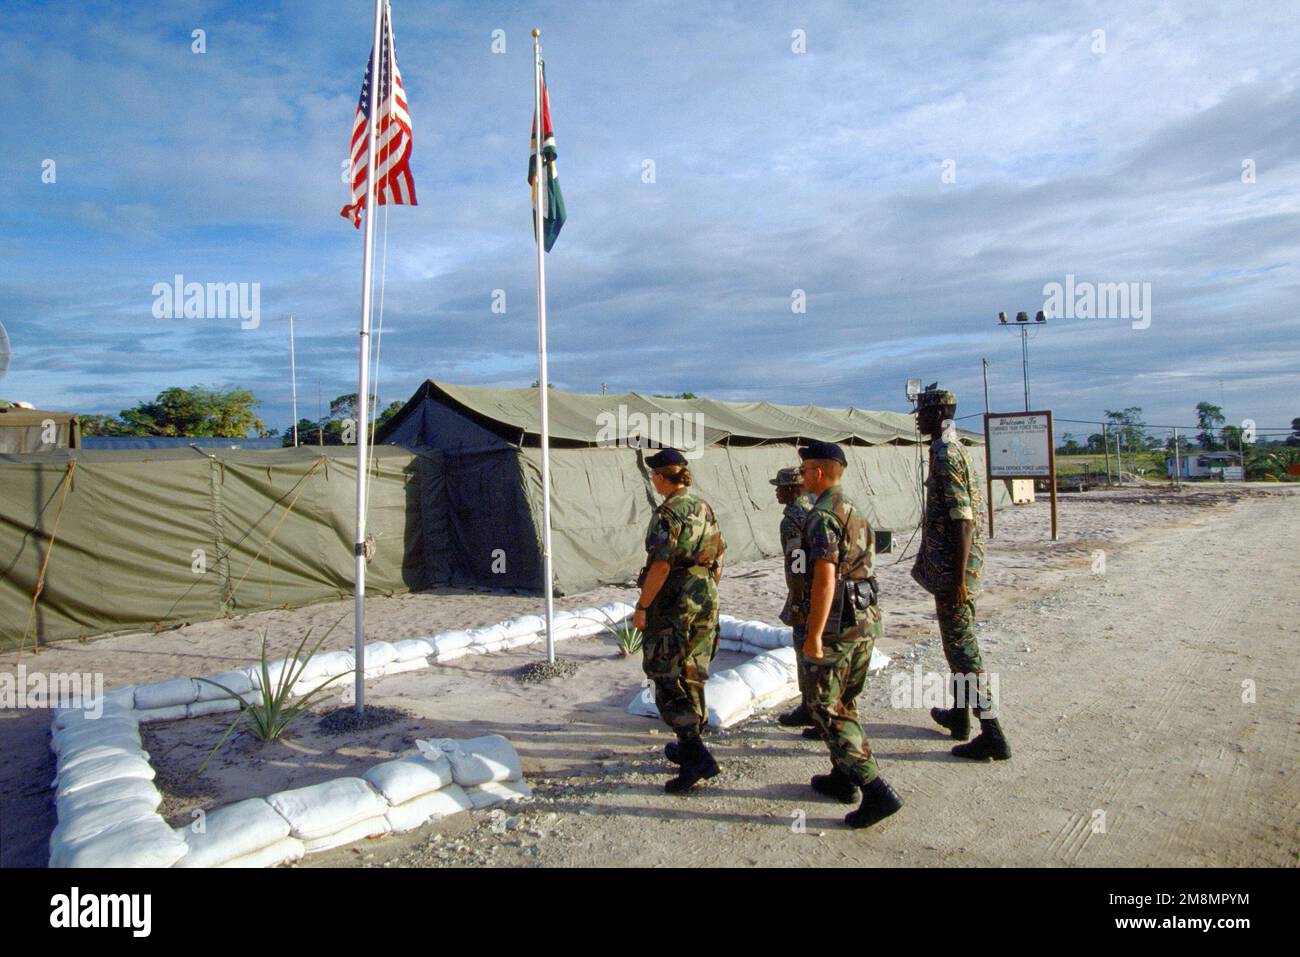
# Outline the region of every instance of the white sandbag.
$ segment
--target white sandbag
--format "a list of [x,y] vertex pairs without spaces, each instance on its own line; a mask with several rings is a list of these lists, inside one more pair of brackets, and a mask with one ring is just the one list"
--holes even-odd
[[98,804],[67,811],[60,814],[59,821],[51,833],[50,845],[52,852],[59,844],[83,841],[116,826],[133,822],[154,815],[156,807],[148,797],[138,797],[131,799]]
[[254,689],[255,685],[245,670],[235,670],[207,676],[209,681],[194,679],[199,690],[195,703],[219,700],[231,700],[225,688],[237,695],[243,695]]
[[396,661],[401,662],[417,659],[427,658],[434,653],[433,645],[429,639],[421,637],[419,638],[403,639],[392,643],[397,656]]
[[56,809],[60,820],[95,806],[125,802],[148,801],[155,811],[161,803],[163,797],[151,780],[140,778],[118,778],[81,789],[65,795],[57,800]]
[[869,674],[874,674],[884,670],[888,666],[892,659],[887,655],[880,652],[878,648],[873,647],[868,669]]
[[445,788],[453,782],[452,768],[445,754],[439,752],[430,759],[423,754],[412,755],[376,765],[368,770],[363,776],[385,799],[391,805],[400,805],[426,794]]
[[326,782],[270,795],[266,800],[290,825],[293,836],[308,841],[336,833],[360,821],[384,815],[389,805],[365,780],[357,777],[341,777]]
[[[305,848],[302,841],[292,837],[287,837],[274,844],[246,855],[229,860],[216,866],[220,868],[265,868],[274,867],[280,864],[300,860],[305,854]],[[185,858],[175,866],[184,866]]]
[[604,606],[600,609],[604,614],[608,616],[611,623],[616,624],[632,615],[636,608],[631,604],[621,601],[615,601]]
[[436,663],[443,664],[448,663],[469,654],[469,645],[460,647],[440,652],[434,656],[431,660]]
[[518,755],[508,740],[502,736],[493,734],[464,740],[450,739],[417,740],[416,744],[422,753],[433,756],[440,752],[445,755],[450,764],[455,782],[463,787],[475,786],[489,781],[518,780],[523,777]]
[[155,814],[148,817],[115,826],[83,841],[59,843],[51,852],[50,867],[145,867],[168,868],[187,853],[187,845],[162,818]]
[[[298,678],[298,683],[309,681],[321,682],[330,677],[347,673],[355,668],[354,652],[350,650],[334,650],[313,655],[303,668]],[[370,646],[366,646],[367,664],[371,663]]]
[[87,722],[95,722],[110,716],[129,717],[134,709],[134,685],[106,693],[96,699],[93,693],[84,696],[76,703],[54,710],[53,728],[60,729]]
[[736,652],[740,652],[745,647],[742,641],[734,639],[720,638],[719,643],[719,649],[723,651]]
[[167,707],[137,711],[136,713],[141,723],[149,723],[182,719],[188,716],[188,705],[176,705]]
[[229,698],[219,700],[205,701],[198,701],[186,707],[186,716],[190,718],[204,716],[212,714],[233,712],[239,710],[242,702]]
[[742,630],[741,639],[746,644],[766,650],[792,644],[792,629],[787,627],[779,627],[756,621],[746,622]]
[[533,645],[545,640],[544,633],[540,635],[536,634],[527,634],[505,639],[502,643],[500,650],[506,650]]
[[379,836],[389,833],[391,828],[385,815],[380,815],[360,821],[332,834],[303,841],[305,853],[313,853],[328,850],[371,837]]
[[716,727],[727,727],[748,717],[753,713],[752,701],[753,695],[748,685],[733,671],[724,671],[710,677],[705,685],[705,696],[709,724]]
[[491,782],[465,789],[466,793],[474,808],[479,809],[510,801],[522,801],[531,799],[532,792],[525,780]]
[[780,660],[762,653],[733,669],[735,674],[743,680],[753,693],[755,708],[763,708],[784,700],[798,692],[796,677]]
[[392,643],[384,641],[370,642],[364,646],[364,664],[367,670],[373,667],[387,665],[398,660],[398,652]]
[[94,745],[118,745],[129,749],[141,747],[137,717],[112,717],[106,716],[97,720],[88,720],[53,731],[51,737],[51,749],[55,754],[62,755]]
[[139,757],[146,761],[150,760],[150,754],[137,747],[133,747],[116,744],[99,744],[64,752],[57,761],[57,771],[51,787],[57,787],[60,776],[81,765],[95,761],[121,755]]
[[140,711],[171,707],[177,705],[187,705],[197,700],[199,690],[192,678],[185,677],[155,683],[136,686],[134,697],[134,707]]
[[428,668],[429,664],[427,657],[403,661],[392,661],[373,669],[367,664],[365,675],[369,678],[375,678]]
[[454,630],[440,633],[429,640],[434,648],[434,660],[446,661],[464,654],[466,648],[474,640],[468,631],[460,630]]
[[545,618],[535,615],[526,615],[501,623],[505,636],[512,639],[536,634],[545,629]]
[[392,806],[387,813],[387,818],[393,832],[399,833],[415,829],[430,821],[437,821],[473,807],[469,796],[464,789],[453,783],[440,790],[428,793],[398,805]]
[[634,697],[627,709],[631,714],[648,717],[659,717],[654,691],[653,687],[645,687]]
[[152,781],[156,775],[148,760],[141,756],[143,751],[135,754],[123,753],[88,761],[59,774],[57,780],[56,799],[104,782],[124,778],[134,778]]
[[254,798],[221,807],[205,814],[201,833],[195,830],[197,820],[175,830],[188,845],[188,854],[175,865],[182,868],[218,867],[229,861],[255,853],[278,843],[289,837],[290,824],[262,798]]
[[788,671],[793,676],[797,678],[797,670],[798,660],[800,652],[791,645],[768,651],[766,655],[770,658],[781,663]]
[[741,640],[744,621],[729,615],[719,615],[719,635],[721,639]]
[[[296,659],[286,658],[272,661],[267,663],[268,690],[274,691],[279,687],[282,679],[287,680],[285,673],[286,669],[296,669],[298,664]],[[241,670],[249,677],[253,689],[262,689],[262,668],[260,663]]]

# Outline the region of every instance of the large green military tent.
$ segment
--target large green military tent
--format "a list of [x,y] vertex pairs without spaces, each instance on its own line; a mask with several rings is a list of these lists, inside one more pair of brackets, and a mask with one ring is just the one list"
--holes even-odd
[[[671,445],[689,452],[695,489],[713,505],[726,538],[729,563],[779,555],[778,529],[781,511],[768,480],[782,467],[798,463],[796,444],[809,438],[843,443],[850,464],[843,483],[877,529],[908,532],[919,524],[926,453],[911,415],[893,412],[650,397],[639,394],[597,395],[552,392],[548,398],[551,445],[553,564],[557,589],[565,594],[630,578],[643,562],[643,534],[656,501],[644,462],[648,444]],[[429,564],[436,580],[463,586],[537,590],[542,583],[541,530],[540,410],[537,390],[458,386],[428,380],[379,433],[376,441],[441,452],[448,535],[436,544]],[[995,483],[995,507],[1010,503],[1003,483]],[[983,473],[982,447],[972,458]],[[979,437],[963,432],[962,440],[974,445]]]

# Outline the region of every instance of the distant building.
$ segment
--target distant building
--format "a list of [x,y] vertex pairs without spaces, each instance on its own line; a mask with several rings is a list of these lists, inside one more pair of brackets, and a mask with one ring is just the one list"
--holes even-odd
[[[1243,480],[1242,455],[1237,452],[1210,452],[1194,450],[1189,450],[1179,455],[1179,478],[1190,480],[1211,478],[1238,481]],[[1175,457],[1171,455],[1166,457],[1167,473],[1171,478],[1175,473]]]

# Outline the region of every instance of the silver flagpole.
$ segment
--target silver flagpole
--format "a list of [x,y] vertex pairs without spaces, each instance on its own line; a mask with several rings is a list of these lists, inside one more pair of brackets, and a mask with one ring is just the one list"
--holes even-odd
[[294,448],[298,448],[298,418],[296,396],[296,369],[294,343],[294,334],[293,330],[294,316],[290,314],[289,323],[291,362],[291,392],[293,443]]
[[377,154],[375,129],[381,82],[380,58],[382,12],[386,0],[376,0],[375,8],[369,94],[366,198],[363,213],[365,218],[362,305],[359,358],[358,420],[356,437],[357,453],[355,563],[355,631],[354,642],[355,664],[355,712],[364,713],[364,621],[367,453],[367,432],[370,352],[371,284],[373,257],[376,161]]
[[549,443],[545,270],[544,265],[544,215],[547,199],[543,157],[544,152],[542,98],[542,74],[540,54],[540,29],[534,29],[535,69],[535,138],[536,148],[534,170],[536,204],[535,217],[537,260],[537,289],[542,486],[543,490],[542,539],[547,653],[548,663],[555,663],[553,628],[554,613],[550,510]]

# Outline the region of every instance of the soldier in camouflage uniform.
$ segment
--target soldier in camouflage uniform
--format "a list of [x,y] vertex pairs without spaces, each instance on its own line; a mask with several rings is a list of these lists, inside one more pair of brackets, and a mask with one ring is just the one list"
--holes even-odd
[[710,664],[718,649],[718,606],[716,584],[720,580],[725,543],[711,507],[689,491],[691,478],[685,457],[677,450],[665,449],[646,460],[656,492],[664,498],[652,516],[646,535],[647,560],[638,581],[642,588],[632,623],[643,631],[643,671],[654,684],[656,702],[660,715],[679,738],[664,749],[669,760],[680,765],[680,773],[665,784],[667,793],[683,793],[700,780],[719,774],[718,764],[699,736],[707,717],[704,692]]
[[983,513],[978,479],[953,423],[957,403],[954,393],[931,386],[918,398],[917,415],[918,432],[931,438],[922,539],[912,572],[913,579],[934,596],[943,649],[952,675],[953,708],[931,708],[932,718],[960,741],[966,741],[970,732],[970,708],[973,703],[982,729],[976,740],[952,748],[953,755],[980,760],[1006,760],[1011,752],[999,723],[974,629],[975,607],[983,565]]
[[[795,649],[800,649],[805,638],[804,613],[806,582],[806,560],[802,547],[803,525],[815,499],[803,490],[802,477],[799,468],[782,468],[774,479],[769,480],[776,488],[777,501],[785,507],[779,528],[779,534],[783,552],[784,572],[787,589],[787,598],[779,617],[781,622],[792,627]],[[820,738],[820,732],[816,729],[807,705],[807,672],[800,660],[797,673],[800,692],[800,704],[792,711],[778,717],[778,723],[787,727],[808,727],[806,735]]]
[[799,450],[805,488],[817,497],[804,525],[803,546],[808,564],[806,630],[801,656],[808,675],[810,712],[829,747],[833,767],[829,774],[813,776],[811,784],[818,792],[852,804],[861,787],[861,807],[847,815],[844,822],[855,828],[867,827],[896,812],[903,802],[881,776],[858,718],[856,699],[865,685],[872,649],[881,629],[881,617],[875,597],[874,560],[874,535],[862,512],[851,502],[839,483],[847,462],[842,449],[832,442],[811,442]]

